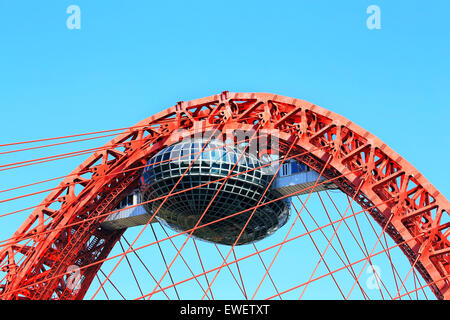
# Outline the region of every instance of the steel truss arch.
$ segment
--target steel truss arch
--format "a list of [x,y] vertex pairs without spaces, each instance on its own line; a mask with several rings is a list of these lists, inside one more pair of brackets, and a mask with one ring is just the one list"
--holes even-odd
[[[450,269],[449,246],[450,224],[444,222],[450,212],[450,202],[417,170],[378,138],[340,115],[305,101],[267,93],[231,93],[227,92],[187,102],[181,102],[138,123],[106,144],[102,150],[93,154],[60,183],[31,214],[0,251],[0,262],[4,262],[7,275],[6,284],[0,288],[1,299],[82,299],[104,260],[122,235],[123,231],[108,232],[99,227],[108,212],[114,209],[122,197],[136,188],[142,168],[150,157],[177,139],[176,130],[183,129],[192,134],[197,131],[256,128],[279,131],[281,150],[285,152],[295,142],[294,151],[299,155],[297,159],[330,179],[347,195],[354,198],[391,237],[428,284],[438,299],[450,299]],[[64,273],[73,265],[90,267],[83,269],[80,288],[74,292],[66,290]],[[20,262],[15,258],[19,255],[23,257]]]

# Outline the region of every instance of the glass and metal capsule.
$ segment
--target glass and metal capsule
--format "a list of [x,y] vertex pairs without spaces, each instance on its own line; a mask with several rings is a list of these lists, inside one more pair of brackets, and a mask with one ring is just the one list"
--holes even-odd
[[[262,160],[235,147],[229,147],[218,141],[212,141],[205,147],[206,141],[197,139],[177,143],[162,150],[150,159],[146,168],[143,173],[142,193],[144,202],[155,199],[145,205],[148,212],[157,212],[157,217],[174,229],[184,231],[194,228],[200,219],[199,225],[208,225],[195,230],[193,235],[198,238],[216,243],[232,245],[239,236],[238,245],[260,240],[269,235],[285,224],[289,214],[289,204],[284,200],[272,201],[280,196],[276,191],[268,188],[270,182],[274,175],[273,168]],[[171,196],[164,200],[166,196],[175,187]],[[183,174],[193,162],[187,173]],[[266,206],[258,206],[267,202]],[[266,192],[262,200],[259,199]]]

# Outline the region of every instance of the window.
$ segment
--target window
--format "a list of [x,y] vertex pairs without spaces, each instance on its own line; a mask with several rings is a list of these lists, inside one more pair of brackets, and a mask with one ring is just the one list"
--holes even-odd
[[290,171],[291,167],[289,161],[288,163],[284,163],[282,166],[281,171],[281,176],[286,176],[291,174],[291,169]]
[[167,151],[163,154],[162,161],[165,161],[166,164],[167,162],[170,158],[171,153]]

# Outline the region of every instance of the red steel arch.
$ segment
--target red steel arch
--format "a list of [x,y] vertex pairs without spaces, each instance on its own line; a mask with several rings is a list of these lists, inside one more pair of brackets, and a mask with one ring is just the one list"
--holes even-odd
[[[174,132],[181,128],[191,132],[213,128],[228,129],[247,129],[256,127],[279,130],[282,150],[286,151],[294,142],[298,159],[331,180],[344,192],[355,199],[392,238],[426,281],[438,299],[450,299],[449,281],[450,268],[449,247],[450,223],[443,223],[450,211],[449,201],[427,181],[423,175],[379,139],[342,116],[305,101],[267,93],[231,93],[227,92],[188,102],[179,102],[174,106],[140,122],[108,143],[99,151],[93,154],[61,182],[57,188],[46,197],[2,248],[0,262],[7,262],[4,269],[7,273],[6,284],[0,288],[1,299],[82,299],[105,258],[124,231],[107,232],[99,226],[108,212],[114,209],[121,197],[136,188],[142,167],[149,158],[164,147],[173,143]],[[74,292],[66,290],[64,275],[70,265],[87,266],[82,272],[80,289]],[[18,255],[24,257],[18,262]]]

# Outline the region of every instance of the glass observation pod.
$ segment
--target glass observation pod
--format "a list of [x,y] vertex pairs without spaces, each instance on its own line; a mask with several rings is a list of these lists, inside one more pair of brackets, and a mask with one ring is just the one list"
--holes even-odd
[[[247,153],[242,154],[242,149],[226,146],[221,142],[211,140],[205,148],[205,141],[199,139],[179,142],[160,151],[149,160],[142,174],[140,190],[136,190],[121,201],[119,207],[120,211],[112,214],[106,218],[102,225],[105,229],[116,230],[146,224],[157,209],[156,218],[173,229],[184,232],[193,228],[201,217],[201,225],[220,220],[194,231],[193,236],[207,241],[229,245],[233,244],[253,212],[252,218],[247,225],[239,239],[238,245],[258,241],[273,233],[285,224],[289,216],[290,206],[289,195],[309,193],[320,175],[294,160],[287,160],[279,170],[277,164],[272,164]],[[336,188],[331,184],[321,184],[314,189],[315,192]],[[173,188],[172,195],[163,203],[164,198]],[[282,200],[272,201],[284,196]],[[184,173],[191,163],[189,171]],[[269,183],[277,172],[271,184]],[[326,180],[321,177],[319,181]]]

